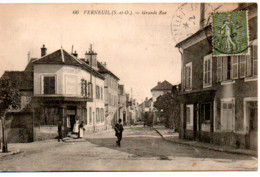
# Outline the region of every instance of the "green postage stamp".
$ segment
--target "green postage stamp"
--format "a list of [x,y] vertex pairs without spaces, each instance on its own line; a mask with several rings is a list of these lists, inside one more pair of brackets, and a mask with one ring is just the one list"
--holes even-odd
[[245,55],[249,53],[249,49],[248,47],[249,43],[248,24],[247,11],[235,11],[231,12],[221,13],[216,13],[212,14],[212,18],[213,20],[212,24],[213,36],[212,45],[213,43],[213,56],[224,56],[241,55]]

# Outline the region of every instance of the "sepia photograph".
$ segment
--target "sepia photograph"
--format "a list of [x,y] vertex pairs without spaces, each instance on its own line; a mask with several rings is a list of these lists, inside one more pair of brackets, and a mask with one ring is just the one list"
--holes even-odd
[[112,2],[108,3],[95,2],[87,3],[0,3],[0,138],[0,175],[12,172],[131,172],[234,171],[258,172],[258,19],[257,2],[199,2],[131,3]]

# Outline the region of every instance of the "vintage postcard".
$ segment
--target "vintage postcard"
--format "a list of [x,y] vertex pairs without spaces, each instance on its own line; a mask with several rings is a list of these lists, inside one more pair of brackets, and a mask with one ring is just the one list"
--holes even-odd
[[234,2],[218,3],[197,2],[197,3],[25,3],[0,3],[0,117],[0,172],[83,172],[184,171],[258,171],[258,165],[258,38],[258,12],[257,3]]

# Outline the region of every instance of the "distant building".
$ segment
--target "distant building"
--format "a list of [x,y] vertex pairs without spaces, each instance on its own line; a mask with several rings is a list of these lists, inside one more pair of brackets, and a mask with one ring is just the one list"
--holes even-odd
[[155,86],[155,87],[151,89],[152,97],[152,101],[151,106],[152,110],[154,113],[154,122],[160,122],[158,112],[159,111],[161,110],[156,110],[154,107],[154,103],[155,103],[158,97],[164,95],[166,93],[170,93],[172,90],[173,85],[167,81],[166,80],[162,82],[158,82],[157,86]]
[[127,113],[130,112],[126,109],[128,108],[127,103],[126,95],[124,85],[120,85],[119,83],[118,88],[118,110],[119,118],[121,118],[123,122],[124,125],[128,125],[129,124]]
[[162,82],[158,82],[157,86],[156,86],[153,88],[151,90],[153,102],[155,102],[158,97],[166,93],[170,93],[172,90],[173,85],[167,81],[166,80]]

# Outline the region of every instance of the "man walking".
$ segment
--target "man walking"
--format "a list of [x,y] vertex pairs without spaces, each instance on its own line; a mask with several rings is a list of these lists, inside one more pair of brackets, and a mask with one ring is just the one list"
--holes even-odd
[[59,143],[61,139],[63,142],[62,134],[62,121],[59,121],[58,124],[58,141]]
[[122,123],[121,124],[122,120],[120,118],[117,124],[116,124],[114,129],[115,131],[115,136],[117,136],[117,140],[118,138],[117,142],[116,142],[119,147],[120,147],[120,142],[122,138],[122,133],[124,129]]

